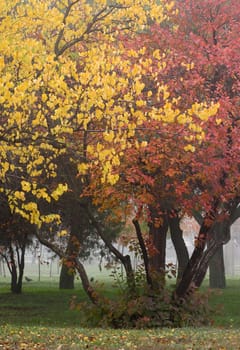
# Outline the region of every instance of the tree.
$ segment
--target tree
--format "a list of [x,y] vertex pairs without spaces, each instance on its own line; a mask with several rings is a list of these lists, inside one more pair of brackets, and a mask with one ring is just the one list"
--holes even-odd
[[[2,173],[2,190],[7,196],[12,212],[18,213],[40,229],[43,224],[59,222],[60,216],[56,212],[50,213],[41,212],[42,202],[57,201],[68,188],[66,184],[57,181],[58,161],[61,156],[67,155],[70,161],[78,164],[79,172],[83,173],[87,171],[86,154],[91,152],[91,143],[97,144],[94,134],[99,128],[104,128],[104,143],[110,144],[112,140],[111,130],[119,115],[124,115],[120,124],[124,125],[131,113],[129,107],[141,90],[141,84],[132,79],[137,75],[136,71],[128,77],[128,63],[126,59],[118,74],[119,54],[122,50],[118,43],[119,32],[133,33],[144,28],[150,18],[156,20],[162,20],[161,6],[152,3],[150,8],[141,1],[127,4],[123,1],[108,4],[101,1],[91,4],[78,1],[50,1],[10,2],[2,1],[0,31],[5,34],[1,44],[2,52],[1,78],[4,88],[1,104],[3,122],[2,127],[2,164],[4,165]],[[112,182],[117,177],[109,171],[109,161],[118,162],[118,157],[110,150],[102,151],[102,146],[99,141],[97,148],[104,160],[105,178]],[[130,273],[131,269],[128,258],[119,254],[109,240],[105,238],[99,226],[95,224],[100,235],[110,249],[116,252]],[[119,141],[123,130],[119,130]],[[127,103],[121,103],[125,97]],[[131,94],[133,88],[135,93]]]
[[25,251],[27,246],[31,244],[31,239],[33,235],[33,228],[31,224],[22,218],[17,214],[11,214],[10,210],[6,202],[5,203],[2,198],[1,209],[1,222],[0,226],[1,232],[0,244],[1,248],[0,250],[0,254],[6,263],[8,268],[11,275],[11,292],[13,293],[20,294],[22,291],[22,285],[24,272],[25,262]]
[[[239,185],[237,179],[237,174],[239,170],[239,160],[237,156],[236,141],[235,137],[239,126],[237,108],[239,101],[239,90],[237,64],[239,60],[239,40],[237,40],[237,24],[239,20],[239,10],[237,1],[204,1],[200,7],[192,1],[185,1],[184,6],[179,2],[178,7],[179,15],[173,23],[178,26],[176,31],[170,29],[165,37],[168,41],[167,46],[171,48],[171,54],[174,58],[173,64],[169,66],[167,77],[170,79],[173,93],[180,89],[187,99],[197,98],[201,100],[206,99],[219,102],[220,107],[217,116],[216,123],[221,123],[217,133],[212,130],[208,132],[210,144],[215,149],[215,153],[208,154],[207,162],[203,157],[199,164],[210,168],[205,172],[205,180],[208,176],[213,180],[209,187],[206,180],[200,186],[207,188],[211,196],[215,198],[215,206],[220,207],[227,211],[226,215],[230,214],[229,225],[233,222],[230,216],[237,217],[237,208],[239,197]],[[222,218],[223,224],[218,224],[219,234],[215,233],[215,243],[221,251],[223,244],[229,240],[229,228],[222,228],[226,223]],[[176,70],[177,64],[185,59],[182,70]],[[205,254],[206,257],[213,248],[213,242],[209,242],[210,246]],[[182,76],[183,80],[175,79],[178,74]],[[225,239],[221,232],[225,230]],[[218,142],[221,137],[223,142]],[[171,75],[175,71],[175,76]],[[217,190],[215,193],[213,188]]]
[[[29,2],[1,1],[1,17],[0,30],[3,34],[1,41],[1,137],[2,189],[7,195],[11,209],[17,211],[33,223],[39,225],[46,219],[38,213],[37,200],[42,198],[48,201],[56,199],[68,188],[63,184],[45,185],[41,179],[54,179],[56,175],[55,159],[66,151],[66,146],[81,153],[80,160],[84,158],[85,147],[83,141],[86,137],[86,132],[92,123],[92,115],[96,114],[96,128],[101,124],[102,115],[109,109],[109,113],[117,114],[112,107],[112,100],[129,81],[123,79],[114,92],[113,88],[116,78],[111,69],[111,64],[117,66],[117,45],[111,58],[108,52],[114,47],[113,43],[119,30],[133,30],[146,23],[147,15],[142,4],[125,6],[121,2],[107,5],[97,1],[92,5],[78,1],[49,2],[33,0]],[[25,194],[30,192],[33,198],[27,204]],[[149,15],[159,7],[152,6]]]
[[[185,6],[179,3],[163,25],[153,25],[151,31],[139,36],[138,40],[131,41],[124,37],[125,53],[137,47],[140,53],[132,58],[132,68],[139,60],[142,64],[142,98],[146,103],[145,110],[151,111],[147,123],[145,119],[140,128],[136,127],[135,139],[128,140],[128,155],[123,155],[126,167],[121,168],[120,191],[126,188],[125,192],[116,195],[119,201],[128,192],[137,204],[151,206],[160,214],[151,220],[158,225],[163,221],[161,217],[167,210],[180,210],[191,215],[196,210],[201,212],[204,220],[196,241],[196,248],[177,290],[178,298],[187,295],[192,285],[198,287],[201,283],[209,262],[215,251],[229,240],[229,226],[239,214],[239,162],[237,140],[239,121],[237,110],[239,95],[238,72],[239,52],[237,36],[237,25],[239,16],[238,5],[236,1],[227,2],[223,1],[204,1],[201,7],[192,1],[185,1]],[[203,102],[214,103],[212,114],[216,113],[215,117],[210,118],[203,106]],[[207,239],[211,241],[208,249],[204,251]]]

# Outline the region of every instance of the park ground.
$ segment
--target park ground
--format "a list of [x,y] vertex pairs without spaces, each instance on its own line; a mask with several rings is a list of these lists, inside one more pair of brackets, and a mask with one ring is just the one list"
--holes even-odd
[[[81,323],[80,311],[69,309],[70,299],[75,295],[80,301],[86,299],[79,282],[74,290],[58,290],[57,279],[46,279],[39,282],[34,280],[28,283],[24,281],[24,291],[22,295],[12,295],[9,291],[9,281],[1,277],[0,282],[0,350],[28,350],[32,349],[45,350],[78,350],[85,349],[102,350],[113,349],[124,350],[137,349],[141,350],[188,349],[201,349],[235,350],[240,349],[240,279],[228,280],[228,286],[224,291],[215,290],[210,299],[211,305],[217,305],[217,309],[212,315],[212,327],[193,328],[190,324],[188,328],[174,329],[122,330],[91,328],[84,328]],[[108,288],[110,293],[112,292],[108,281],[106,286],[101,288]]]

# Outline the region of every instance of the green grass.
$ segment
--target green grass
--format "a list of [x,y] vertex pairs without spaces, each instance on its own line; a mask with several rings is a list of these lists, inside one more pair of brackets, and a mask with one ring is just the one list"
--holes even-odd
[[[59,290],[57,280],[47,279],[41,282],[24,283],[23,295],[12,295],[9,291],[9,285],[1,277],[0,282],[0,350],[25,350],[29,349],[48,350],[78,350],[82,349],[103,350],[120,350],[137,349],[141,350],[188,349],[219,349],[233,350],[240,349],[240,280],[228,281],[228,287],[223,291],[216,291],[211,297],[211,305],[218,305],[218,311],[213,316],[215,323],[212,327],[204,328],[163,329],[147,330],[132,330],[90,329],[82,327],[80,315],[78,311],[69,310],[69,303],[72,296],[76,295],[79,300],[87,300],[79,282],[75,290]],[[109,282],[105,287],[111,295]]]
[[213,292],[213,295],[210,300],[212,306],[216,306],[218,310],[214,317],[215,325],[225,327],[238,327],[240,330],[240,279],[232,280],[228,281],[228,285],[226,289]]

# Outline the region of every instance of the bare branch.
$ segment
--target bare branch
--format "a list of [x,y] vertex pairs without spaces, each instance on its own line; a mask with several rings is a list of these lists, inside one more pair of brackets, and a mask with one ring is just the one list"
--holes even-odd
[[[54,50],[55,52],[56,57],[57,57],[61,56],[64,52],[76,44],[84,40],[85,36],[90,34],[94,32],[98,32],[102,30],[103,29],[96,28],[96,24],[101,21],[105,19],[107,17],[115,10],[122,9],[126,7],[119,5],[110,5],[112,6],[107,6],[103,8],[93,16],[92,20],[89,22],[86,29],[79,37],[69,41],[60,48],[60,43],[63,37],[64,32],[64,28],[61,29],[59,33],[56,41]],[[65,26],[67,18],[73,5],[79,1],[75,1],[75,2],[70,4],[66,10],[63,20],[63,23]],[[112,34],[113,31],[108,32]]]

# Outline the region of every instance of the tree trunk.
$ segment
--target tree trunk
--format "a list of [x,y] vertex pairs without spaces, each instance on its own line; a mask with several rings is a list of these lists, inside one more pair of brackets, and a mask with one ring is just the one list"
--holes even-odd
[[11,271],[11,292],[15,294],[19,294],[22,292],[19,289],[19,287],[17,281],[17,270],[16,266],[15,261],[11,261],[12,268]]
[[204,253],[199,264],[199,268],[194,278],[194,283],[198,288],[201,284],[205,276],[207,269],[209,266],[210,262],[218,250],[225,244],[230,240],[230,221],[227,219],[219,222],[215,222],[213,226],[211,231],[209,233],[209,238],[208,247]]
[[24,240],[22,244],[21,245],[20,252],[21,250],[21,255],[19,261],[18,267],[19,267],[18,287],[19,293],[23,292],[22,291],[22,284],[24,272],[25,264],[25,255],[26,245],[27,235],[26,235]]
[[163,214],[159,215],[154,209],[150,209],[151,218],[151,222],[149,225],[149,231],[150,239],[152,246],[153,250],[150,259],[150,265],[152,270],[157,272],[161,272],[165,271],[166,259],[166,239],[167,235],[168,225],[167,215]]
[[[74,267],[75,267],[81,279],[83,288],[86,293],[91,301],[95,304],[98,304],[99,300],[99,297],[97,293],[92,286],[89,281],[87,274],[83,265],[80,261],[78,257],[75,257],[73,260]],[[44,245],[49,248],[54,252],[61,258],[64,259],[66,258],[63,252],[56,246],[51,242],[44,238],[37,232],[36,231],[36,235],[40,242]]]
[[225,268],[224,262],[223,245],[221,245],[216,251],[216,252],[210,261],[209,268],[209,284],[210,288],[219,288],[223,289],[226,287]]
[[153,283],[151,275],[149,269],[149,260],[147,251],[145,243],[143,238],[141,229],[138,221],[136,217],[133,221],[132,221],[135,227],[136,233],[141,250],[143,258],[144,265],[146,277],[146,280],[149,287],[153,288]]
[[135,294],[136,285],[134,272],[132,266],[131,259],[129,255],[123,255],[112,243],[104,234],[100,224],[98,222],[94,217],[91,212],[88,208],[86,208],[89,218],[92,224],[95,228],[100,238],[102,239],[106,246],[113,255],[121,262],[124,267],[126,273],[127,281],[128,286],[131,293]]
[[211,227],[208,222],[208,218],[205,218],[200,228],[198,236],[195,242],[195,248],[190,259],[184,272],[182,278],[177,287],[175,292],[177,297],[180,298],[184,298],[189,294],[196,288],[195,281],[195,276],[199,268],[199,264],[201,260],[206,244],[208,235],[210,231]]
[[[215,221],[210,227],[207,218],[204,220],[199,232],[198,238],[196,242],[194,251],[190,260],[184,272],[183,277],[178,286],[176,290],[176,295],[180,298],[184,298],[196,288],[200,287],[205,276],[207,269],[212,258],[215,254],[219,247],[228,242],[230,238],[230,223],[229,218],[219,222]],[[205,252],[204,250],[206,243],[208,239],[208,247]]]
[[26,242],[24,241],[21,246],[20,248],[16,246],[17,258],[17,262],[14,256],[14,250],[12,246],[9,247],[10,258],[10,262],[11,270],[10,268],[11,278],[11,292],[15,294],[21,294],[22,292],[22,283],[24,271],[25,261],[25,254]]
[[180,227],[180,220],[178,215],[175,211],[174,213],[170,213],[168,216],[169,228],[170,226],[171,239],[173,243],[176,252],[178,263],[177,280],[177,284],[181,280],[184,271],[189,261],[189,255],[185,242],[183,238],[183,232]]
[[62,289],[74,289],[74,274],[72,270],[63,262],[61,269],[59,283],[59,288]]
[[80,244],[78,238],[74,235],[72,234],[69,239],[68,244],[65,255],[66,257],[62,262],[62,266],[60,275],[59,286],[60,289],[74,289],[74,283],[75,271],[74,260],[79,254],[80,248]]

